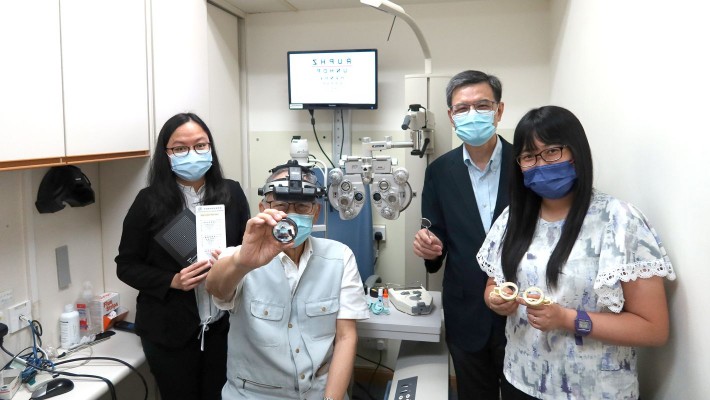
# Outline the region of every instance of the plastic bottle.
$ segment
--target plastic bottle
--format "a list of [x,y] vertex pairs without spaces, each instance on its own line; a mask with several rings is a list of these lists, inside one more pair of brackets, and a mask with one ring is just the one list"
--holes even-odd
[[62,348],[69,349],[73,344],[78,344],[80,340],[79,325],[79,314],[76,310],[73,304],[68,304],[64,306],[64,311],[60,316],[60,343]]
[[384,306],[387,310],[390,306],[390,302],[387,288],[385,288],[383,292],[383,300]]
[[90,280],[83,283],[83,290],[76,303],[76,308],[79,314],[79,324],[80,336],[84,337],[95,333],[92,324],[90,312],[90,303],[93,298],[93,289]]
[[375,303],[377,302],[378,296],[378,292],[377,288],[371,287],[370,289],[369,302],[370,304]]

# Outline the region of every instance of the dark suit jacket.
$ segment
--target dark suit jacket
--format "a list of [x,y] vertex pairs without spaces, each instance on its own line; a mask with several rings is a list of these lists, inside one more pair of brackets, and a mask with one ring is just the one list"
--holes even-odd
[[[119,279],[139,291],[135,321],[137,333],[143,338],[170,348],[182,347],[190,340],[197,340],[200,320],[194,290],[185,291],[169,288],[174,275],[182,269],[181,265],[170,256],[154,238],[159,229],[155,230],[150,229],[152,222],[148,217],[147,199],[153,195],[150,187],[141,190],[136,197],[124,220],[123,229],[118,255],[115,259]],[[250,213],[246,197],[239,183],[227,179],[231,200],[225,205],[226,237],[227,246],[235,246],[241,244],[245,229]]]
[[[488,276],[481,270],[476,259],[476,255],[486,236],[481,219],[466,165],[463,160],[462,145],[444,154],[429,165],[426,170],[422,198],[422,217],[428,218],[432,223],[430,230],[443,242],[443,255],[435,260],[425,260],[425,266],[430,273],[438,271],[446,259],[442,295],[445,318],[446,341],[472,353],[478,351],[485,345],[493,330],[497,326],[496,332],[502,335],[505,318],[494,313],[486,306],[483,297]],[[513,165],[512,146],[499,136],[503,146],[499,186],[493,221],[497,218],[509,202],[509,176]]]

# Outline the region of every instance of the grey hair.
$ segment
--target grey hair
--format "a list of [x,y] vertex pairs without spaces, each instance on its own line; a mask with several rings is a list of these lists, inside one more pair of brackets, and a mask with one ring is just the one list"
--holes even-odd
[[500,102],[502,97],[502,84],[496,76],[490,75],[480,71],[470,70],[466,70],[455,75],[449,82],[446,89],[446,96],[447,106],[451,109],[453,92],[460,87],[481,83],[488,83],[492,90],[494,95],[494,99],[496,102]]

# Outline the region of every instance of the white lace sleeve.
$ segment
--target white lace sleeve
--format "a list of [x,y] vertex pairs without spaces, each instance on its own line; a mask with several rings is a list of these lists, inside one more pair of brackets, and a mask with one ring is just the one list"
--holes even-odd
[[506,229],[508,218],[508,208],[506,208],[496,220],[489,231],[476,257],[480,267],[489,277],[493,277],[498,284],[502,284],[506,281],[503,274],[500,257],[500,248],[502,244],[502,240]]
[[632,205],[617,200],[609,202],[607,210],[609,214],[609,222],[606,226],[601,243],[598,274],[594,284],[594,289],[599,297],[599,304],[607,307],[613,312],[619,313],[624,307],[624,298],[621,283],[655,276],[666,277],[671,281],[676,278],[671,262],[655,230],[651,227],[643,213]]

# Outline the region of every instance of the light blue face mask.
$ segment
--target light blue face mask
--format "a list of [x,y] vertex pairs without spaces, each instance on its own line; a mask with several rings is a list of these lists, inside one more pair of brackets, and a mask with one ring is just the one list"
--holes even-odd
[[486,143],[492,137],[496,130],[494,125],[495,111],[493,110],[482,113],[472,110],[462,115],[454,115],[453,119],[457,136],[464,142],[472,146],[480,146]]
[[290,213],[286,215],[296,223],[298,229],[296,237],[294,240],[294,247],[301,246],[310,235],[312,231],[313,221],[313,215],[307,214],[302,214]]
[[207,171],[212,167],[212,156],[211,151],[204,154],[198,154],[191,150],[185,157],[177,157],[173,155],[170,155],[171,165],[172,171],[183,180],[192,182],[198,180],[204,176]]

